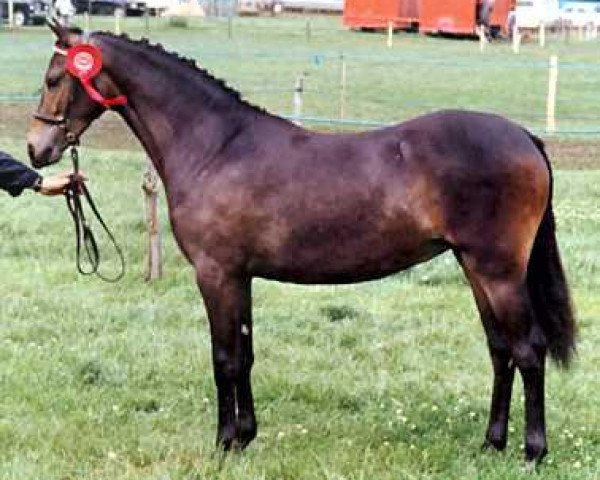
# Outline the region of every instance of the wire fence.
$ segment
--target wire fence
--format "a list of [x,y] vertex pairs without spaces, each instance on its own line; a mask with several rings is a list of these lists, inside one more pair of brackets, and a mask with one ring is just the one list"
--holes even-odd
[[[548,133],[549,52],[559,50],[557,93],[553,100],[556,126],[551,133],[555,135],[600,137],[600,95],[600,58],[596,57],[598,42],[575,43],[546,50],[523,48],[520,55],[511,54],[509,45],[491,46],[488,54],[479,54],[476,42],[461,42],[423,39],[419,37],[400,36],[394,49],[381,48],[383,35],[359,34],[342,29],[338,20],[322,21],[311,17],[279,20],[237,18],[234,28],[226,17],[235,2],[214,0],[203,2],[214,17],[203,19],[190,28],[171,28],[161,19],[155,19],[151,25],[152,39],[167,40],[170,49],[200,60],[203,66],[238,90],[251,102],[292,120],[328,130],[375,128],[392,124],[420,114],[443,108],[460,108],[489,111],[511,118],[537,133]],[[38,79],[30,83],[14,81],[14,76],[21,72],[25,77],[31,69],[28,58],[15,57],[10,67],[14,75],[3,80],[6,71],[0,71],[0,104],[27,105],[39,100]],[[143,20],[129,18],[123,28],[136,34],[145,31]],[[110,24],[110,19],[94,20],[102,25]],[[300,92],[297,85],[300,78],[303,84]]]

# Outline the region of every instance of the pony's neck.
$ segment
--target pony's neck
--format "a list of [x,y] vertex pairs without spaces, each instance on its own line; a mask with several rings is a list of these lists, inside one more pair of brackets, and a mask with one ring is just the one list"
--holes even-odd
[[154,47],[107,35],[97,35],[97,39],[103,52],[106,70],[119,89],[128,99],[128,105],[119,111],[142,144],[155,165],[167,189],[182,183],[182,180],[201,173],[204,166],[213,162],[234,134],[239,134],[249,123],[267,115],[240,100],[239,95],[205,73],[188,65],[185,61]]

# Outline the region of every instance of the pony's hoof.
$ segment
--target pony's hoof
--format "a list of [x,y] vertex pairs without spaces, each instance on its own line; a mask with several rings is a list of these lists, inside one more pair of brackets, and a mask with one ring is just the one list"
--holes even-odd
[[237,447],[240,451],[244,449],[257,437],[257,425],[256,421],[253,416],[251,417],[239,417],[237,425],[237,433],[236,437],[238,445]]
[[526,474],[532,474],[536,473],[538,462],[535,460],[526,460],[524,465],[523,470]]
[[235,439],[223,439],[221,438],[216,440],[216,447],[218,451],[225,452],[230,452],[234,446]]
[[246,435],[239,435],[223,437],[218,437],[216,443],[217,449],[223,452],[240,452],[246,448],[251,442],[255,438],[256,434],[254,430],[254,432],[250,432]]
[[548,450],[544,444],[540,445],[535,444],[527,445],[526,443],[525,452],[525,458],[526,462],[533,462],[540,463],[547,454]]
[[481,451],[494,451],[501,452],[505,450],[507,441],[503,439],[496,439],[486,438],[481,446]]
[[548,452],[547,448],[542,448],[539,452],[534,454],[531,452],[527,452],[526,455],[525,462],[524,471],[528,473],[534,473],[539,465],[541,464],[544,458]]
[[236,438],[236,430],[234,426],[230,427],[227,427],[220,429],[217,435],[216,441],[216,445],[217,449],[224,452],[228,452],[235,448]]

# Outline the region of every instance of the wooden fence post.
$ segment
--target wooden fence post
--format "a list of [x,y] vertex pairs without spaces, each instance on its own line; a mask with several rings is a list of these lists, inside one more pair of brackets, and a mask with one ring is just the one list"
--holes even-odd
[[145,281],[151,281],[162,277],[162,254],[160,224],[158,213],[158,175],[150,159],[147,159],[145,170],[143,176],[142,188],[144,192],[145,208],[145,217],[148,235],[147,238],[147,257],[145,275]]
[[558,75],[558,58],[555,54],[550,57],[549,68],[549,80],[547,100],[547,113],[546,130],[548,133],[552,133],[556,132],[556,99]]

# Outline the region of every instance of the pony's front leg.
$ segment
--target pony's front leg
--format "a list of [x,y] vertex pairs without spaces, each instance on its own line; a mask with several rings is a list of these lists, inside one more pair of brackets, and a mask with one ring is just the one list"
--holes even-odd
[[197,279],[206,307],[211,329],[213,363],[218,402],[218,419],[217,446],[227,450],[234,448],[244,448],[256,435],[256,424],[250,382],[250,370],[252,366],[251,305],[251,279],[245,276],[233,274],[215,263],[208,260],[202,262],[202,266],[196,269]]
[[252,331],[251,306],[248,309],[248,315],[244,317],[241,328],[242,338],[242,362],[240,374],[238,378],[236,394],[238,413],[237,422],[238,440],[240,448],[244,448],[257,436],[257,424],[255,416],[251,382],[251,371],[254,361]]

